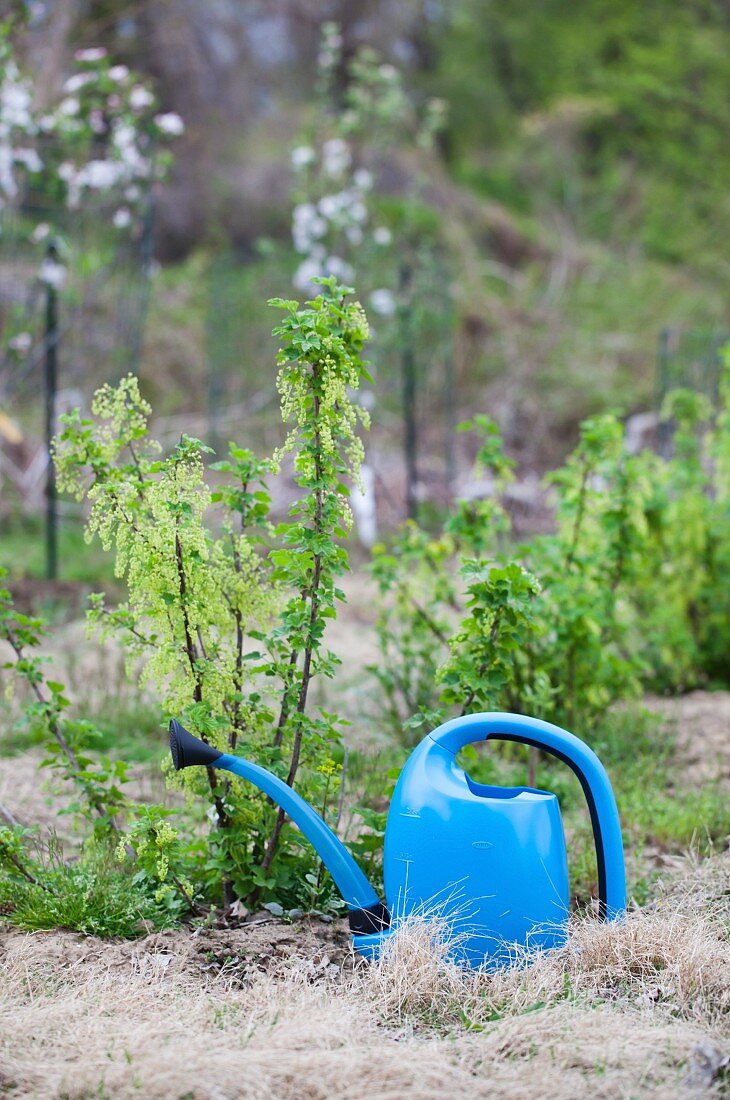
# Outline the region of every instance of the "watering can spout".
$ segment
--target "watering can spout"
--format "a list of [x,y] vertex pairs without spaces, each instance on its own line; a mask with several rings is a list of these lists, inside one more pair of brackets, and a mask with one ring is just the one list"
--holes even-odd
[[170,749],[174,766],[177,771],[190,766],[199,765],[213,766],[223,754],[218,750],[194,736],[174,718],[169,725]]
[[224,753],[196,737],[173,718],[169,726],[171,755],[176,771],[191,766],[206,766],[227,771],[251,782],[283,809],[315,849],[329,871],[349,909],[349,924],[359,949],[368,945],[365,941],[377,941],[390,932],[390,914],[348,850],[320,816],[288,785],[272,773],[244,758]]

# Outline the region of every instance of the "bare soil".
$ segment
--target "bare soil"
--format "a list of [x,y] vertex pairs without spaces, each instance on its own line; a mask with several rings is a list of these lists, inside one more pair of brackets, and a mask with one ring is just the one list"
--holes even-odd
[[695,691],[676,698],[665,698],[658,696],[647,696],[644,704],[651,710],[665,717],[668,730],[676,737],[676,753],[681,763],[684,776],[689,783],[698,785],[705,781],[718,779],[730,786],[730,692]]

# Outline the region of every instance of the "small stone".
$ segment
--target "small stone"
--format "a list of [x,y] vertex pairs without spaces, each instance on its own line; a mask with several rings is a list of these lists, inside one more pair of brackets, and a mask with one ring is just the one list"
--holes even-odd
[[730,1051],[720,1049],[709,1043],[700,1043],[695,1047],[685,1080],[686,1084],[695,1087],[709,1088],[716,1081],[730,1068]]

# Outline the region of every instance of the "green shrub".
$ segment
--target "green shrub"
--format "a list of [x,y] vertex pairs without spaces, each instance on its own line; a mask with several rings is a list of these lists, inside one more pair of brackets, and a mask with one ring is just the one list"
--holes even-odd
[[396,734],[411,741],[412,731],[457,711],[508,710],[532,713],[586,733],[613,702],[637,696],[646,687],[670,692],[727,680],[730,645],[730,427],[727,373],[717,414],[713,419],[706,398],[680,389],[669,396],[663,415],[674,424],[674,451],[668,460],[649,452],[628,454],[619,418],[608,414],[585,420],[575,452],[547,481],[556,495],[557,531],[516,548],[506,543],[510,527],[500,499],[510,475],[495,426],[482,419],[474,425],[484,436],[477,464],[493,480],[494,496],[482,502],[463,502],[435,536],[408,524],[391,548],[377,547],[373,568],[381,596],[378,630],[380,660],[370,669],[378,682],[381,714]]

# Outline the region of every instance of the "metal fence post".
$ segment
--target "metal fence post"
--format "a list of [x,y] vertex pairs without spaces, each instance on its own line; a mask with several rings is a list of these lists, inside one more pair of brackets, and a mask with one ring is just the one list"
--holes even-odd
[[417,458],[418,446],[417,431],[416,396],[416,370],[412,339],[411,323],[412,306],[410,295],[412,280],[412,269],[408,263],[402,263],[400,270],[400,325],[402,397],[404,432],[404,453],[406,484],[405,489],[407,518],[413,519],[417,518],[418,504],[418,481]]
[[[45,413],[45,442],[48,459],[46,479],[46,575],[49,580],[56,580],[58,571],[58,519],[55,468],[52,456],[52,442],[55,430],[58,377],[58,343],[59,339],[58,316],[58,293],[54,278],[45,279],[46,293],[44,383]],[[46,261],[50,271],[59,264],[58,251],[55,243],[50,243],[47,250]]]
[[455,436],[457,425],[456,376],[453,345],[445,350],[444,365],[444,392],[445,428],[446,435],[445,452],[446,491],[450,504],[454,499],[456,480],[456,459]]

